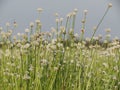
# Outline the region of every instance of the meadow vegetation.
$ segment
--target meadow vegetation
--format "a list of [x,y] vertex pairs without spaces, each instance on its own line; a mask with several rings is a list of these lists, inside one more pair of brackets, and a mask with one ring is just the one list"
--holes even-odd
[[[86,19],[88,11],[84,9],[84,16],[81,22],[82,26],[80,35],[78,34],[74,34],[76,15],[78,10],[74,9],[72,12],[67,15],[65,21],[65,26],[63,18],[59,18],[58,12],[55,14],[56,18],[56,27],[51,28],[50,32],[41,32],[42,26],[41,22],[38,18],[35,23],[31,22],[29,28],[25,30],[24,34],[19,33],[15,36],[11,33],[17,29],[17,24],[15,21],[13,25],[15,30],[10,30],[10,23],[6,23],[7,30],[3,30],[0,26],[0,90],[120,90],[120,45],[118,37],[110,41],[110,29],[106,29],[106,37],[102,42],[102,35],[95,36],[95,34],[107,13],[112,6],[110,2],[105,13],[96,27],[94,27],[93,34],[90,38],[84,38]],[[40,15],[43,10],[42,8],[38,8],[37,10]]]

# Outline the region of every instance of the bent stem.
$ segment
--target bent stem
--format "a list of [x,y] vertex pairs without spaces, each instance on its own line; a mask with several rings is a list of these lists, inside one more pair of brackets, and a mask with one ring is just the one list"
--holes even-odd
[[109,7],[108,7],[105,12],[103,16],[100,20],[97,26],[96,27],[96,28],[93,33],[90,41],[91,43],[93,40],[93,38],[97,30],[101,24],[109,10]]

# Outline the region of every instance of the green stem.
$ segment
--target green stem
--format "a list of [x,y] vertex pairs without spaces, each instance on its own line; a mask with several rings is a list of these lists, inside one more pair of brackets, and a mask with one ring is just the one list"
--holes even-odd
[[97,30],[101,24],[109,10],[109,7],[108,7],[105,12],[103,16],[99,22],[94,32],[93,33],[93,34],[90,41],[91,43],[93,40],[93,38]]

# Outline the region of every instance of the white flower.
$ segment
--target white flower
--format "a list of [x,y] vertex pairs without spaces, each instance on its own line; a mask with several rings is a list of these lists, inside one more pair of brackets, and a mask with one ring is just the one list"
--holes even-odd
[[16,27],[19,25],[14,21],[13,26]]
[[53,27],[51,27],[51,31],[52,33],[56,33],[56,29]]
[[16,36],[13,36],[13,40],[15,41],[17,39]]
[[47,65],[48,63],[49,62],[45,59],[43,59],[39,62],[43,65]]
[[93,37],[94,40],[99,40],[99,38],[97,37]]
[[6,26],[9,27],[10,25],[9,21],[8,23],[7,21]]
[[77,39],[79,37],[78,33],[75,33],[74,37],[75,36]]
[[38,46],[39,44],[39,42],[38,41],[34,41],[33,40],[32,45]]
[[56,45],[50,45],[50,47],[52,50],[56,50],[57,46],[56,48]]
[[96,25],[95,27],[94,25],[93,30],[96,31],[97,29]]
[[70,63],[73,64],[74,62],[74,60],[71,60]]
[[74,12],[76,12],[77,14],[78,10],[77,7],[76,9],[75,7]]
[[56,21],[57,24],[59,21],[59,19],[54,20]]
[[23,78],[25,80],[27,80],[31,78],[28,74],[25,74]]
[[58,17],[60,15],[57,13],[55,13],[55,16]]
[[110,9],[112,7],[112,3],[109,3],[108,6]]
[[111,36],[112,35],[108,34],[107,33],[106,38],[110,38]]
[[66,27],[62,26],[60,28],[61,32],[65,34],[66,33],[65,28]]
[[37,19],[35,22],[37,23],[35,24],[40,24],[40,20]]
[[87,14],[88,12],[89,11],[85,9],[84,12],[84,14]]
[[25,47],[26,49],[30,47],[30,44],[28,43],[24,45],[24,49]]
[[102,35],[100,33],[98,36],[99,39],[102,39]]
[[11,53],[9,49],[6,49],[5,54],[6,57],[8,57],[12,54]]
[[104,40],[104,43],[108,43],[108,41],[106,40]]
[[43,10],[42,8],[38,8],[37,10],[40,14]]
[[114,69],[115,71],[119,70],[118,66],[115,66]]
[[116,35],[114,38],[115,41],[118,41],[119,39]]
[[103,63],[103,66],[107,68],[109,67],[107,63]]
[[104,30],[108,33],[112,31],[110,30],[112,29],[108,28]]
[[32,71],[34,70],[32,69],[34,69],[32,65],[31,64],[29,70]]
[[25,29],[25,32],[28,33],[31,31],[29,29]]
[[81,22],[84,23],[85,23],[85,22],[84,18]]
[[58,67],[54,67],[54,70],[57,71],[58,69]]
[[19,33],[16,34],[20,37],[22,35]]
[[21,43],[18,43],[17,46],[19,48],[22,46]]
[[112,79],[115,80],[118,78],[115,76],[114,75]]
[[86,40],[88,42],[90,42],[91,39],[87,37]]
[[67,18],[70,18],[72,15],[72,13],[68,13],[70,14],[67,14]]
[[34,25],[34,23],[32,21],[30,24],[31,29]]
[[73,11],[72,16],[74,16],[78,13],[74,12]]
[[12,31],[14,30],[8,30],[8,32],[12,34]]
[[52,44],[55,44],[57,41],[57,39],[52,39]]
[[63,18],[60,18],[60,22],[64,21],[63,20]]
[[63,44],[61,43],[57,43],[58,48],[59,47],[63,47]]

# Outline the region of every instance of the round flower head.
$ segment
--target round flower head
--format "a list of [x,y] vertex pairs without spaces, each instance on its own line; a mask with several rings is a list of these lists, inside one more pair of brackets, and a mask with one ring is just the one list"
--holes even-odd
[[17,27],[17,25],[16,21],[14,21],[13,26],[16,27]]
[[6,26],[9,27],[10,25],[9,21],[8,23],[7,21]]
[[40,20],[37,19],[35,22],[37,23],[35,24],[40,24]]
[[56,19],[56,23],[60,22],[59,21],[59,19]]
[[63,18],[60,18],[60,22],[64,21],[63,20]]
[[14,30],[8,30],[8,32],[12,34],[12,31]]
[[84,14],[87,14],[88,12],[89,11],[85,9],[84,12]]
[[108,34],[107,33],[106,38],[110,38],[111,36],[112,35]]
[[100,33],[98,36],[99,39],[102,39],[102,35]]
[[93,30],[96,31],[97,29],[96,25],[95,27],[94,25]]
[[51,27],[51,32],[54,33],[56,32],[56,29],[53,27]]
[[109,3],[108,6],[110,9],[112,7],[112,3]]
[[13,36],[13,40],[16,40],[17,39],[16,36]]
[[21,34],[19,33],[16,34],[19,36],[21,36]]
[[111,31],[110,27],[109,29],[108,27],[105,31],[108,33],[112,32]]
[[70,18],[72,15],[72,13],[68,13],[70,14],[67,14],[67,18]]
[[85,22],[84,18],[81,22],[84,23],[85,23]]
[[32,21],[30,24],[31,29],[34,25],[34,23]]
[[29,29],[25,29],[25,32],[28,33],[29,33],[30,30]]
[[73,11],[72,16],[75,16],[76,14],[76,12],[74,12]]
[[43,10],[42,8],[38,8],[37,10],[40,14]]
[[55,13],[55,17],[58,17],[60,15],[57,13]]
[[77,7],[76,9],[75,7],[74,12],[76,12],[77,14],[78,10]]

